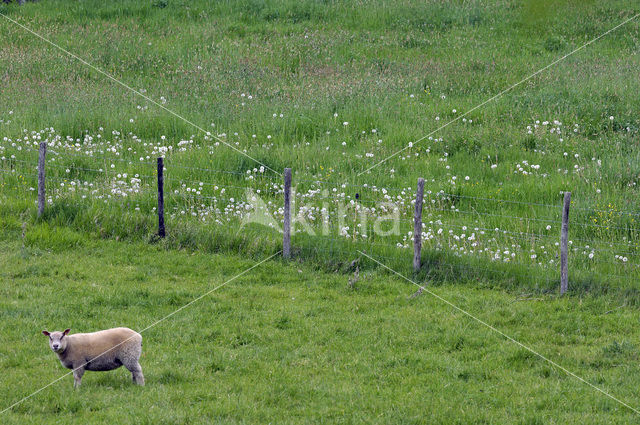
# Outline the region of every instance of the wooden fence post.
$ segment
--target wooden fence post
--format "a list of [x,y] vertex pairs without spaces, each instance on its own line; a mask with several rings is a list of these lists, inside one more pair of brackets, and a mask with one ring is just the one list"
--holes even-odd
[[164,169],[163,158],[158,156],[157,161],[158,187],[158,220],[159,218],[158,227],[158,236],[164,239],[165,235],[164,210],[164,193],[163,195],[164,178],[163,173]]
[[571,192],[564,192],[564,201],[562,218],[561,239],[561,288],[560,290],[561,294],[565,294],[568,289],[568,231],[569,211],[571,196]]
[[291,168],[285,168],[284,173],[284,212],[283,235],[283,258],[290,258],[290,231],[291,227],[290,210],[290,203],[291,181]]
[[422,210],[423,204],[424,182],[424,178],[419,178],[417,188],[415,205],[414,224],[414,251],[413,264],[414,272],[418,272],[420,270],[421,262],[421,248],[422,242],[421,238],[422,230]]
[[45,189],[45,163],[47,146],[47,142],[41,142],[39,150],[38,173],[38,218],[44,213],[45,203],[46,202],[45,197],[46,196]]

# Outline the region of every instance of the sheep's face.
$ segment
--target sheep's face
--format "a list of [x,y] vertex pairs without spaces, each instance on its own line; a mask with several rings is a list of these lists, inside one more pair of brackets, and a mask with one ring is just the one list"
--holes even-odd
[[66,329],[64,332],[57,331],[49,333],[47,330],[43,331],[43,334],[49,337],[49,345],[52,350],[57,353],[62,353],[66,350],[67,346],[67,339],[66,337],[70,329]]

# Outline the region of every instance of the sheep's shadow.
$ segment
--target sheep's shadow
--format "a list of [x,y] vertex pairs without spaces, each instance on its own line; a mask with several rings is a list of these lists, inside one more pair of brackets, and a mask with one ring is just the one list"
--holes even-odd
[[[97,388],[120,390],[132,387],[140,387],[132,381],[131,374],[126,368],[122,367],[112,371],[102,372],[97,372],[87,371],[83,377],[80,389],[87,388]],[[146,386],[150,381],[162,385],[173,385],[189,381],[189,377],[179,372],[168,370],[164,370],[155,376],[145,374]]]
[[101,389],[123,390],[132,387],[141,387],[134,383],[132,379],[131,374],[126,368],[120,368],[115,371],[97,372],[87,371],[84,375],[79,390],[90,388]]

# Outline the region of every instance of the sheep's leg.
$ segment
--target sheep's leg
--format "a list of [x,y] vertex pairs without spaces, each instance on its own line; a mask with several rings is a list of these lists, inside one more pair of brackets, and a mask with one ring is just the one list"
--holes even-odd
[[74,382],[74,388],[76,388],[80,387],[82,378],[85,371],[84,367],[80,367],[73,370]]
[[142,372],[142,368],[137,360],[134,364],[129,365],[125,365],[132,375],[133,382],[139,385],[144,386],[144,377]]

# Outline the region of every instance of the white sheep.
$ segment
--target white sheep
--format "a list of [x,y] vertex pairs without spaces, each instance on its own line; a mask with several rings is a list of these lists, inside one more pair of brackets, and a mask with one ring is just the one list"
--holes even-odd
[[85,370],[96,371],[109,371],[124,365],[132,374],[133,382],[139,385],[144,385],[144,378],[139,361],[142,349],[142,335],[128,328],[114,328],[91,333],[83,333],[68,335],[70,329],[48,333],[45,329],[42,333],[49,337],[50,348],[57,354],[63,366],[73,370],[74,380],[74,387],[79,387]]

